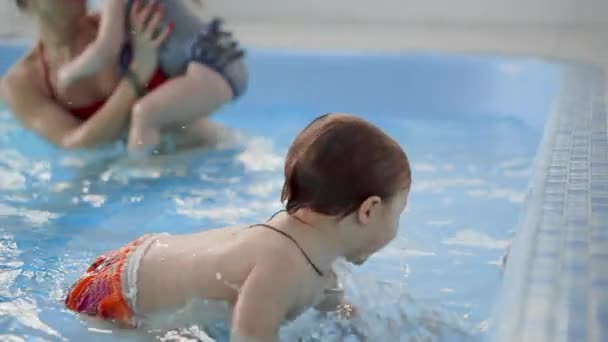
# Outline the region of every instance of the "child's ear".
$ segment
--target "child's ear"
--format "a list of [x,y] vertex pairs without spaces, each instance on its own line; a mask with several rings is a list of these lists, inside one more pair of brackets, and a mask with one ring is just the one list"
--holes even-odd
[[357,213],[357,217],[358,221],[362,224],[368,224],[372,219],[376,215],[382,201],[380,197],[376,196],[371,196],[362,202],[359,208]]

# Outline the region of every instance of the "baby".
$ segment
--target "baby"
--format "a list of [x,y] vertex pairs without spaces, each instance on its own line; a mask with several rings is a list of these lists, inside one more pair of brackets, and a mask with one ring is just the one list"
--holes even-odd
[[[216,99],[212,101],[203,94],[213,91],[218,92],[218,86],[209,81],[216,81],[220,76],[225,86],[226,100],[240,96],[245,90],[247,82],[247,72],[242,60],[244,53],[228,32],[221,31],[221,22],[217,19],[207,23],[198,13],[201,8],[196,8],[195,3],[201,1],[187,0],[105,0],[102,5],[100,26],[96,40],[85,49],[81,55],[58,71],[58,86],[64,88],[81,78],[92,75],[120,59],[120,65],[128,65],[131,51],[129,39],[131,34],[130,23],[130,15],[134,9],[144,8],[149,5],[156,9],[160,6],[163,23],[172,28],[171,34],[159,51],[159,65],[163,76],[170,78],[168,82],[144,97],[134,107],[134,115],[138,120],[132,120],[129,141],[129,150],[135,151],[153,148],[160,142],[160,129],[178,126],[187,126],[216,109],[225,101]],[[209,69],[215,71],[217,75],[210,76]]]
[[334,262],[342,258],[358,266],[396,237],[400,217],[406,206],[411,182],[410,166],[406,155],[398,143],[372,124],[354,116],[343,114],[328,114],[317,118],[298,135],[288,151],[284,169],[285,180],[281,197],[287,208],[263,223],[242,227],[230,227],[186,235],[146,235],[123,247],[98,258],[72,287],[65,302],[69,309],[114,321],[132,327],[137,327],[156,312],[179,309],[196,299],[224,301],[231,310],[231,341],[275,341],[282,323],[295,318],[306,309],[313,307],[324,311],[337,310],[341,299],[338,283],[333,268]]

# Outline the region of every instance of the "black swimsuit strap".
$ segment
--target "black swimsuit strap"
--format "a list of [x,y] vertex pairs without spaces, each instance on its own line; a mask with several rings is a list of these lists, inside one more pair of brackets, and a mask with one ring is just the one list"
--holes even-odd
[[[288,211],[285,209],[281,209],[273,214],[267,221],[267,222],[272,220],[274,218],[279,214]],[[309,224],[300,218],[296,216],[292,215],[288,213],[289,216],[304,224],[308,225]]]
[[319,276],[322,277],[324,276],[323,272],[315,265],[303,249],[295,239],[290,235],[285,232],[278,229],[270,225],[266,224],[255,224],[248,227],[254,227],[258,226],[267,228],[276,232],[284,236],[290,240],[296,245],[308,262]]
[[284,209],[282,209],[278,211],[271,216],[267,221],[269,221],[276,217],[277,215],[281,213],[286,212],[286,210]]

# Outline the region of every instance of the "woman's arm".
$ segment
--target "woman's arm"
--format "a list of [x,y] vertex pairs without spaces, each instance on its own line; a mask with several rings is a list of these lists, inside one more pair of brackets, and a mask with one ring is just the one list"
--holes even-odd
[[118,137],[128,120],[130,109],[137,99],[136,93],[132,85],[123,79],[103,107],[94,114],[88,121],[82,122],[76,118],[42,92],[23,72],[16,71],[7,74],[0,85],[0,92],[7,105],[24,127],[32,130],[54,144],[60,147],[70,149],[88,148],[114,140]]
[[[84,122],[75,119],[63,108],[53,101],[37,87],[31,79],[31,72],[22,65],[9,72],[2,80],[0,84],[0,93],[11,110],[24,126],[28,127],[58,146],[69,149],[88,148],[114,140],[118,137],[128,120],[131,108],[138,98],[134,84],[127,78],[123,78],[103,107],[96,112],[91,118]],[[136,5],[131,14],[134,28],[137,32],[133,39],[134,47],[134,58],[129,70],[140,80],[148,80],[153,75],[158,63],[157,50],[160,45],[169,35],[170,29],[166,26],[160,34],[154,35],[159,25],[163,13],[151,5],[146,5],[143,9]]]

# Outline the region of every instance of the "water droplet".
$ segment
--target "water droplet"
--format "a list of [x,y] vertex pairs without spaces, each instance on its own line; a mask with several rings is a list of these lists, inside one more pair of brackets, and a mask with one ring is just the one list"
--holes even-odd
[[156,246],[164,248],[168,248],[170,246],[167,244],[161,243],[160,241],[156,241],[155,244]]

